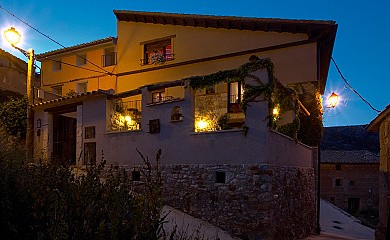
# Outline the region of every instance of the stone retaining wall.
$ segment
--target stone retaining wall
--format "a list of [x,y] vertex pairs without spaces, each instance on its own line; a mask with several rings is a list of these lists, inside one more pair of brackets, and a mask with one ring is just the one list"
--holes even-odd
[[[314,233],[316,225],[316,214],[315,181],[313,168],[283,167],[264,164],[262,165],[164,165],[160,167],[164,185],[164,199],[166,204],[219,227],[243,239],[300,239]],[[225,180],[224,183],[215,183],[219,181]]]

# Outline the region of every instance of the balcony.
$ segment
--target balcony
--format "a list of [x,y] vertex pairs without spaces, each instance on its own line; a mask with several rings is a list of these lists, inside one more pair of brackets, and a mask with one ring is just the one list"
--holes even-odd
[[175,59],[175,54],[163,54],[165,55],[160,54],[156,54],[156,56],[155,57],[151,57],[143,59],[140,59],[140,64],[141,66],[146,65],[161,65],[168,61],[171,61]]

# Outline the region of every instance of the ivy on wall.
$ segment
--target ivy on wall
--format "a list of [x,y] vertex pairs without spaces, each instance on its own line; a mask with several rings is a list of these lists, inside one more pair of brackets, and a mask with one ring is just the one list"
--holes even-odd
[[[268,124],[269,127],[289,136],[296,140],[311,146],[318,146],[322,135],[322,110],[321,99],[318,90],[315,96],[307,98],[307,96],[299,96],[296,90],[285,86],[278,81],[274,75],[274,66],[270,58],[259,59],[257,56],[250,56],[249,62],[235,69],[221,71],[205,76],[194,76],[183,80],[189,81],[189,85],[193,90],[204,89],[220,83],[224,83],[241,82],[244,87],[244,95],[241,104],[241,108],[245,113],[251,102],[268,101],[269,105]],[[293,110],[296,116],[293,122],[278,127],[278,118],[271,113],[276,106],[279,110],[280,114]],[[307,117],[300,112],[300,106],[296,101],[302,98],[311,100],[305,102],[305,106],[309,106],[308,109],[311,114]],[[265,69],[268,74],[268,82],[262,80],[257,76],[253,74],[256,70]],[[254,80],[258,85],[249,84],[245,83],[249,79]]]

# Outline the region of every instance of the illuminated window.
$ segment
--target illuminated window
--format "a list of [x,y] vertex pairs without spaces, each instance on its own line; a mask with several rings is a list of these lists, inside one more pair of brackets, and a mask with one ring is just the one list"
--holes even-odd
[[152,103],[157,103],[165,100],[165,92],[163,91],[161,92],[156,92],[152,93]]
[[141,65],[154,64],[162,64],[167,61],[170,61],[174,59],[174,57],[171,38],[168,39],[160,40],[153,42],[149,42],[144,44],[144,57],[141,62]]
[[228,97],[229,95],[228,102],[228,112],[241,112],[240,104],[242,100],[244,92],[244,89],[241,83],[242,82],[232,82],[234,83],[229,83],[228,92]]

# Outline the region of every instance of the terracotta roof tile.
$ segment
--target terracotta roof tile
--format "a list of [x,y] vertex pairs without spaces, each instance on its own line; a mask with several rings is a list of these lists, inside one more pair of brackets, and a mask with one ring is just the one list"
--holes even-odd
[[50,107],[54,104],[59,105],[63,105],[84,100],[86,98],[94,97],[100,95],[111,95],[115,93],[112,89],[108,90],[104,90],[98,89],[100,90],[84,93],[79,94],[72,96],[66,96],[60,97],[56,99],[43,102],[32,105],[32,107],[46,107],[44,108]]

